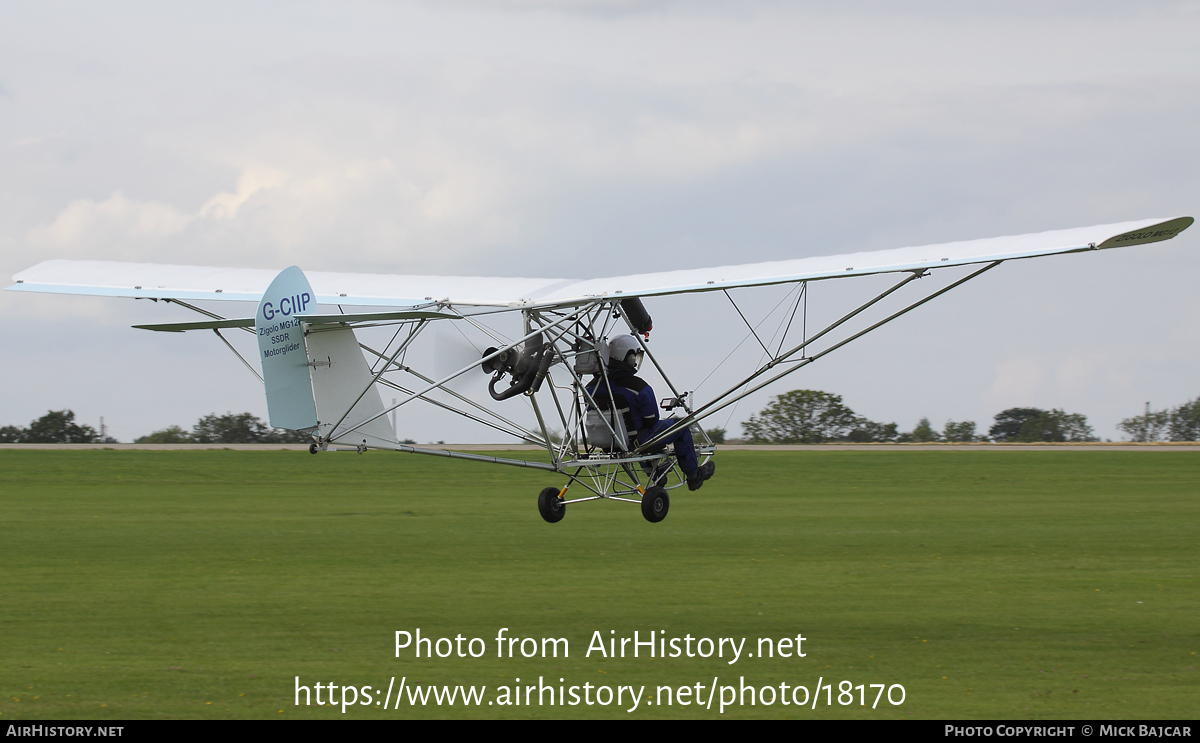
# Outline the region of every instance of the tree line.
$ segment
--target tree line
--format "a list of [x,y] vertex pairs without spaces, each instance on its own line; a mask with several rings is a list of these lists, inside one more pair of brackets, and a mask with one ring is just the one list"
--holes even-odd
[[273,428],[253,414],[247,413],[218,415],[214,413],[200,418],[190,432],[174,425],[135,439],[134,443],[156,443],[160,444],[179,443],[311,443],[312,439],[309,435],[283,429]]
[[[1099,441],[1084,415],[1059,409],[1009,408],[997,414],[986,433],[978,432],[975,421],[947,421],[940,432],[923,416],[912,431],[900,432],[896,423],[879,423],[857,414],[842,402],[842,396],[815,390],[796,390],[776,396],[764,409],[742,424],[746,443],[811,444],[834,442],[858,443],[991,442],[1025,443]],[[309,435],[272,427],[248,412],[205,415],[189,431],[174,425],[135,439],[134,443],[310,443]],[[1122,420],[1117,427],[1134,442],[1173,441],[1200,441],[1200,396],[1175,407],[1154,411],[1147,402],[1145,413]],[[102,435],[89,425],[77,423],[73,410],[50,411],[27,426],[0,426],[0,443],[120,443],[114,438]],[[725,442],[727,432],[719,427],[706,431],[716,444]]]
[[910,432],[900,432],[896,423],[875,422],[857,414],[842,402],[842,396],[815,390],[795,390],[775,397],[764,409],[742,424],[748,443],[811,444],[834,442],[862,443],[949,442],[1085,442],[1098,440],[1084,415],[1059,409],[1011,408],[998,413],[986,434],[978,432],[975,421],[948,421],[940,432],[924,416]]
[[75,423],[75,412],[68,410],[50,411],[45,415],[31,422],[27,428],[11,425],[0,427],[0,443],[119,443],[110,436],[102,436],[90,425]]
[[1118,428],[1136,442],[1169,441],[1200,441],[1200,396],[1176,407],[1153,412],[1148,402],[1143,415],[1124,419],[1118,424]]
[[[248,413],[218,415],[214,413],[201,417],[189,432],[175,425],[135,439],[134,443],[307,443],[312,441],[308,435],[271,427],[252,414]],[[27,427],[9,426],[0,427],[0,443],[120,443],[111,437],[101,436],[92,426],[76,424],[74,411],[69,410],[50,411]]]

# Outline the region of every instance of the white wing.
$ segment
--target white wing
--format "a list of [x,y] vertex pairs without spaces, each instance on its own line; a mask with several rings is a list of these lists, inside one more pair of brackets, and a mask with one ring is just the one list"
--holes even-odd
[[[348,306],[409,307],[441,302],[461,306],[518,307],[570,305],[593,299],[661,295],[956,266],[1142,244],[1171,239],[1193,223],[1191,216],[1166,219],[1150,219],[1089,227],[898,249],[584,280],[531,278],[462,277],[314,272],[306,274],[320,303]],[[278,271],[95,261],[49,260],[16,275],[8,290],[122,297],[258,301]]]

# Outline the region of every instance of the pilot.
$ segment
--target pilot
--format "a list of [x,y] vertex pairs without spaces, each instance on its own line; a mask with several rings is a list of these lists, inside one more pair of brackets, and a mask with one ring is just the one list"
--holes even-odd
[[[657,400],[651,387],[637,375],[645,352],[637,339],[631,335],[621,335],[609,342],[608,379],[607,385],[602,376],[597,376],[586,389],[601,408],[607,408],[610,400],[609,392],[624,399],[625,405],[618,404],[618,408],[628,408],[630,414],[626,419],[626,425],[631,439],[649,440],[655,435],[673,425],[676,421],[659,419]],[[689,490],[696,491],[715,473],[715,464],[710,461],[699,467],[691,430],[685,426],[663,439],[661,445],[674,444],[674,454],[686,478]]]

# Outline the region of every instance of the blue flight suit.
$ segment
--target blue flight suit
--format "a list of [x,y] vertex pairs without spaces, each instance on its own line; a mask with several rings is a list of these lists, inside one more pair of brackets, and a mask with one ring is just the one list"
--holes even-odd
[[[624,422],[631,437],[647,442],[655,435],[673,425],[675,421],[659,419],[657,400],[651,387],[626,367],[615,362],[610,366],[608,384],[599,376],[586,388],[601,410],[608,410],[611,404],[609,393],[610,386],[613,395],[622,399],[617,404],[618,409],[629,408]],[[684,427],[661,441],[660,445],[674,444],[674,454],[687,477],[694,477],[698,471],[698,462],[692,435],[689,427]]]

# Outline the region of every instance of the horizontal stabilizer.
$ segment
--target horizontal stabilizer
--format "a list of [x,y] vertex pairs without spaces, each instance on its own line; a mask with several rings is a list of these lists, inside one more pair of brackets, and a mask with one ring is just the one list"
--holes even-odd
[[191,322],[186,322],[159,324],[136,325],[132,328],[163,332],[181,332],[189,330],[214,329],[248,327],[255,327],[255,318],[239,318],[237,319],[227,319]]
[[434,311],[415,310],[405,311],[370,313],[317,315],[297,315],[296,318],[304,322],[317,325],[324,324],[350,324],[396,320],[431,319],[459,319],[458,315],[448,314]]
[[[354,325],[359,323],[423,319],[458,319],[458,315],[419,310],[390,312],[325,315],[295,315],[297,320],[315,325]],[[189,322],[137,325],[132,328],[164,332],[180,332],[191,330],[255,327],[255,318],[240,318]]]

